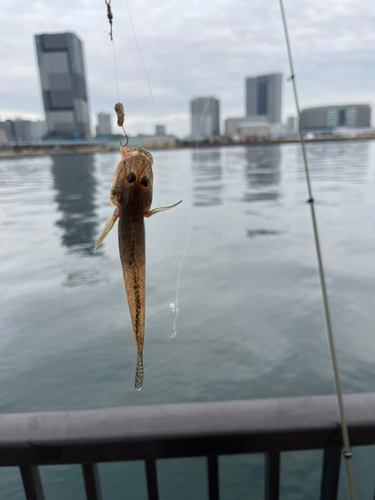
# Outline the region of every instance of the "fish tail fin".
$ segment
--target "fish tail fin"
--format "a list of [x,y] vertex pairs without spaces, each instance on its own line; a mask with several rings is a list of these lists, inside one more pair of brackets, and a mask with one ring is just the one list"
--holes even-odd
[[143,356],[142,351],[138,351],[137,354],[136,372],[135,377],[135,389],[138,391],[142,390],[144,375],[143,360]]

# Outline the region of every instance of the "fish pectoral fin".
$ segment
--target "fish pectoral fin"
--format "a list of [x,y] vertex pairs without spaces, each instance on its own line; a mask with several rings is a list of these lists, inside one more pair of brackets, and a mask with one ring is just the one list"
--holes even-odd
[[181,203],[182,203],[183,200],[182,200],[177,203],[171,206],[165,207],[161,207],[154,209],[149,212],[145,214],[145,217],[150,217],[155,214],[160,212],[169,210],[175,207]]
[[136,372],[135,377],[135,388],[138,392],[142,389],[144,376],[143,361],[143,356],[142,352],[138,351],[137,354]]
[[116,221],[119,218],[120,214],[119,216],[120,210],[116,209],[113,215],[110,216],[107,220],[105,224],[105,226],[102,233],[97,242],[94,249],[96,250],[101,243],[102,243],[113,227]]

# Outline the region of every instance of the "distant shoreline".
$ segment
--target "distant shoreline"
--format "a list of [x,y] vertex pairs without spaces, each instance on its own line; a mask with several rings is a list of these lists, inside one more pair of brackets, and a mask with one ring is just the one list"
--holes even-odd
[[[46,156],[60,156],[86,154],[115,152],[119,150],[120,144],[118,148],[104,146],[87,145],[89,146],[79,145],[76,146],[68,145],[66,146],[28,146],[23,149],[16,146],[17,150],[0,150],[0,159],[15,159],[31,157]],[[279,140],[249,141],[231,143],[220,143],[198,142],[199,149],[244,146],[248,147],[257,146],[269,146],[283,144],[290,144],[299,143],[299,139]],[[322,142],[366,141],[375,139],[375,135],[368,137],[334,137],[305,139],[305,143]],[[167,147],[149,148],[150,151],[186,149],[196,149],[196,143],[183,143],[179,144],[174,147],[169,146]]]

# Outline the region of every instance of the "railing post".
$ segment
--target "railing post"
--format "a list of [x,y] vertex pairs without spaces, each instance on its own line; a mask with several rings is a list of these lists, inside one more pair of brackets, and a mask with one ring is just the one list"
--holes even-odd
[[102,494],[101,490],[99,474],[98,465],[95,463],[83,463],[82,466],[83,473],[86,492],[87,500],[102,500]]
[[159,500],[158,486],[157,475],[156,460],[145,460],[146,474],[147,483],[148,497],[149,500]]
[[20,470],[26,497],[27,500],[45,500],[39,469],[37,466],[20,466]]
[[219,500],[219,479],[218,462],[218,458],[215,454],[214,456],[208,456],[207,459],[208,483],[209,496],[209,500]]
[[266,453],[265,460],[265,500],[278,500],[279,498],[280,469],[280,452],[270,452]]
[[339,446],[334,448],[326,448],[324,451],[321,488],[320,500],[336,500],[337,498],[339,481],[340,466],[340,462],[342,450]]

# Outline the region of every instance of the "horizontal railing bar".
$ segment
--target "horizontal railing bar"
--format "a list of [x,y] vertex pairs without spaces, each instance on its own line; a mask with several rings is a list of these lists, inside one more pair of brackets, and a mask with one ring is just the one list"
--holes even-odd
[[20,470],[23,483],[26,500],[45,500],[44,492],[43,489],[39,470],[37,466],[21,466]]
[[209,497],[208,495],[209,500],[219,500],[219,477],[218,460],[218,456],[208,456],[207,459],[208,483],[208,489]]
[[[152,459],[314,449],[341,446],[336,396],[314,396],[310,397],[170,405],[112,408],[84,411],[7,414],[0,415],[0,466],[61,464]],[[375,444],[375,394],[344,395],[344,401],[352,446]]]
[[95,463],[83,463],[82,468],[84,479],[87,500],[102,500],[102,494],[101,490],[99,474],[98,465]]
[[155,460],[146,460],[145,462],[146,474],[147,484],[148,496],[148,500],[159,500],[158,484],[157,477],[157,469]]
[[270,452],[266,453],[265,462],[265,500],[279,500],[279,494],[280,472],[280,452]]
[[320,500],[335,500],[337,499],[339,483],[340,464],[342,449],[337,447],[335,448],[326,448],[324,451],[322,474],[321,489]]

